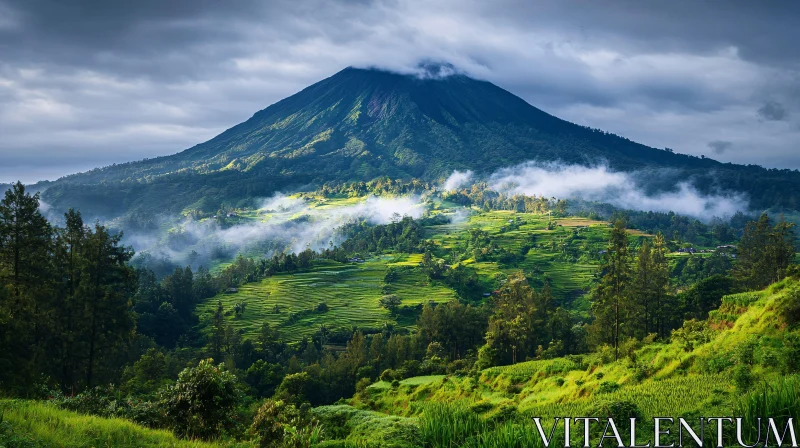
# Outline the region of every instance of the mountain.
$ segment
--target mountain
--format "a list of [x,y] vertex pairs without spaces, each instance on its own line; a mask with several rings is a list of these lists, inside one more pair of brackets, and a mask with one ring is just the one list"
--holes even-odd
[[88,216],[113,217],[134,213],[148,214],[196,209],[214,212],[221,205],[240,206],[253,198],[332,181],[370,180],[382,176],[440,181],[455,169],[470,169],[481,175],[528,160],[588,164],[605,163],[615,170],[659,172],[648,179],[650,189],[668,189],[681,180],[691,179],[701,191],[729,190],[747,193],[756,208],[780,207],[797,209],[800,173],[788,170],[769,170],[756,166],[739,166],[648,147],[618,136],[570,123],[545,113],[496,85],[459,74],[442,77],[421,77],[370,69],[348,68],[254,114],[250,119],[205,142],[171,156],[115,165],[65,177],[47,184],[43,199],[58,210],[76,206]]

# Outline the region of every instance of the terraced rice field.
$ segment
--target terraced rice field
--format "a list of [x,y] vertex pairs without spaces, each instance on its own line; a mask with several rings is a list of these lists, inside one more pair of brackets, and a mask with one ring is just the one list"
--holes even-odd
[[[397,322],[378,302],[383,293],[383,279],[390,264],[379,258],[362,263],[344,264],[320,260],[311,271],[301,273],[276,275],[259,282],[240,286],[237,293],[225,293],[209,299],[199,306],[199,314],[207,316],[215,311],[218,301],[222,301],[225,311],[231,311],[236,303],[246,302],[246,309],[242,316],[228,315],[228,321],[238,330],[243,330],[246,337],[255,335],[264,322],[278,328],[287,340],[294,341],[313,334],[323,324],[330,328],[378,328],[387,322],[403,326],[403,322]],[[399,271],[399,279],[388,286],[388,292],[400,296],[405,306],[430,301],[443,302],[455,299],[455,293],[444,285],[427,285],[427,278],[418,268],[404,268]],[[321,303],[325,303],[329,310],[325,312],[306,313],[294,321],[290,318],[292,314],[316,308]]]
[[[533,237],[535,247],[530,250],[523,261],[514,266],[505,266],[495,262],[481,262],[467,261],[477,272],[485,284],[490,284],[498,273],[509,274],[522,270],[543,284],[546,277],[550,282],[554,296],[566,305],[573,303],[575,299],[583,295],[590,287],[601,260],[600,251],[605,248],[609,230],[607,223],[578,217],[554,220],[558,225],[554,230],[547,230],[549,216],[526,213],[516,213],[508,211],[495,211],[473,215],[467,222],[430,227],[427,236],[441,243],[442,247],[451,249],[462,243],[468,228],[478,228],[488,232],[493,241],[503,248],[517,251]],[[513,220],[519,219],[522,224],[516,230],[502,230]],[[575,261],[561,252],[587,254],[589,255]],[[580,238],[568,242],[576,227]]]
[[[332,328],[378,328],[387,322],[402,327],[412,327],[414,319],[408,316],[399,321],[379,305],[380,296],[393,293],[401,298],[403,306],[411,306],[432,301],[441,303],[456,299],[456,295],[449,287],[428,278],[420,267],[423,255],[397,253],[378,256],[363,263],[342,264],[329,261],[317,261],[310,272],[276,275],[260,282],[241,286],[236,294],[219,294],[199,307],[201,316],[214,312],[218,300],[222,301],[231,323],[248,337],[254,335],[265,321],[278,327],[288,340],[296,340],[312,335],[322,325]],[[469,238],[468,229],[475,228],[486,230],[496,245],[518,253],[523,245],[534,245],[520,262],[508,265],[492,261],[475,262],[472,258],[463,262],[475,269],[486,292],[497,286],[498,277],[522,270],[533,279],[538,289],[549,279],[556,304],[581,312],[589,310],[584,293],[590,289],[601,260],[600,250],[605,249],[609,228],[607,223],[581,218],[553,220],[560,224],[551,230],[547,229],[550,216],[536,214],[495,211],[473,214],[464,222],[426,227],[425,237],[433,240],[442,248],[436,256],[443,256],[450,264],[449,249],[465,247]],[[244,316],[234,316],[232,310],[235,303],[247,302]],[[390,268],[398,273],[397,279],[384,285],[384,276]],[[309,312],[323,302],[329,308],[324,312]],[[509,228],[509,220],[513,220],[519,228]],[[317,204],[322,208],[334,204]]]

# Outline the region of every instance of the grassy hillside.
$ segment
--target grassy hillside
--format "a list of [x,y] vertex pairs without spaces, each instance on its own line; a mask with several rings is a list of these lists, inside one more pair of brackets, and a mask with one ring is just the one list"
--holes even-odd
[[[260,282],[240,286],[237,293],[223,293],[207,301],[197,309],[201,316],[214,312],[220,300],[228,311],[237,303],[246,302],[246,311],[240,316],[232,317],[232,326],[248,335],[252,335],[266,322],[278,328],[291,340],[297,340],[314,332],[323,324],[332,327],[343,327],[378,328],[385,322],[395,323],[395,318],[377,302],[383,294],[396,294],[402,298],[404,305],[416,305],[432,300],[440,303],[455,299],[455,293],[445,286],[431,283],[416,266],[414,255],[393,256],[388,255],[361,263],[340,263],[320,259],[310,271],[292,274],[282,274],[267,278]],[[399,278],[384,289],[382,285],[387,270],[392,267],[404,267],[398,270]],[[328,307],[325,312],[316,311],[317,306],[324,303]],[[401,320],[400,324],[411,325],[411,320]]]
[[[685,417],[735,415],[751,412],[754,399],[772,393],[783,393],[792,409],[800,407],[797,396],[790,398],[784,394],[800,383],[798,376],[785,376],[792,370],[787,364],[798,355],[800,331],[788,328],[782,306],[788,294],[797,294],[800,281],[788,279],[760,292],[726,296],[720,309],[709,317],[694,345],[688,346],[680,336],[674,334],[671,343],[652,343],[631,347],[620,360],[614,361],[610,352],[533,361],[486,369],[476,375],[415,377],[392,383],[377,382],[351,400],[351,407],[334,406],[315,409],[320,416],[335,413],[345,420],[360,413],[354,407],[407,418],[421,431],[417,436],[432,446],[445,446],[457,439],[465,446],[539,446],[536,440],[524,437],[524,433],[534,434],[529,418],[598,415],[632,412],[646,421],[655,416]],[[341,436],[350,440],[367,441],[369,437],[354,431]],[[749,382],[741,379],[740,369],[748,370]]]
[[[441,303],[456,299],[456,292],[440,281],[429,279],[421,267],[422,254],[393,253],[388,252],[360,262],[340,263],[329,260],[315,260],[313,269],[302,272],[277,274],[258,282],[243,285],[235,292],[225,292],[204,301],[198,308],[199,315],[209,317],[215,312],[218,302],[222,302],[233,326],[247,336],[253,336],[264,322],[279,329],[291,341],[312,335],[322,325],[332,328],[380,328],[386,323],[406,328],[413,327],[414,315],[411,310],[394,316],[378,304],[380,297],[387,294],[397,295],[402,301],[402,307],[413,307],[430,301]],[[466,219],[448,224],[429,225],[424,228],[425,238],[435,243],[433,255],[442,259],[452,267],[462,264],[476,273],[485,295],[495,290],[508,275],[522,271],[531,279],[536,290],[550,284],[556,304],[588,317],[589,305],[587,294],[595,280],[607,243],[610,223],[580,217],[552,218],[547,215],[506,211],[473,212]],[[490,243],[516,256],[508,260],[477,259],[463,254],[472,250],[471,231],[484,230]],[[353,198],[343,201],[329,201],[312,207],[333,210],[338,207],[355,203]],[[628,229],[629,238],[634,244],[651,236],[636,230]],[[246,311],[238,317],[232,313],[234,304],[246,302]],[[268,219],[255,212],[251,216],[243,213],[237,219]],[[690,255],[674,252],[669,257],[676,261]],[[390,269],[396,277],[388,282],[385,278]],[[317,310],[322,303],[328,307],[326,311]],[[711,256],[698,253],[692,257]]]
[[708,415],[730,412],[740,391],[734,381],[734,368],[737,364],[746,363],[755,382],[773,380],[787,371],[783,363],[792,356],[797,331],[788,331],[784,320],[777,310],[789,291],[800,288],[800,281],[789,279],[774,285],[762,292],[737,294],[724,297],[721,309],[710,316],[705,336],[709,340],[689,350],[681,339],[673,337],[671,343],[652,343],[637,347],[619,361],[613,361],[613,353],[600,353],[518,363],[512,366],[493,367],[482,371],[478,377],[435,377],[411,378],[403,381],[395,388],[383,381],[370,386],[369,402],[382,411],[412,414],[421,409],[413,404],[428,400],[448,402],[463,400],[489,413],[502,406],[512,406],[521,412],[536,416],[583,415],[603,401],[627,401],[636,404],[646,416],[675,416],[696,412]]
[[169,431],[148,429],[123,419],[107,418],[85,415],[59,409],[54,406],[40,402],[20,400],[0,400],[0,446],[7,447],[148,447],[199,448],[209,448],[227,446],[247,446],[242,444],[212,443],[182,440],[176,437]]
[[[441,303],[456,299],[456,293],[443,283],[428,278],[421,267],[422,254],[387,253],[356,263],[340,263],[329,260],[315,260],[313,268],[305,272],[274,275],[259,282],[242,285],[236,292],[221,293],[198,306],[199,316],[211,316],[220,301],[229,313],[237,303],[246,302],[246,311],[240,316],[230,315],[233,327],[252,337],[264,322],[279,328],[292,341],[312,334],[323,324],[331,328],[379,328],[386,322],[408,328],[414,323],[413,314],[403,313],[395,317],[377,303],[382,295],[394,294],[401,298],[403,307],[413,307],[430,301]],[[537,289],[549,281],[555,298],[560,304],[582,312],[588,311],[588,302],[584,297],[594,279],[605,247],[609,227],[608,223],[581,218],[551,219],[546,215],[493,211],[473,214],[466,220],[452,224],[432,225],[425,228],[425,236],[436,244],[435,254],[454,266],[459,263],[475,270],[482,286],[487,293],[495,289],[505,276],[521,270],[535,278]],[[470,230],[485,230],[492,242],[516,254],[526,244],[532,246],[522,258],[506,262],[494,261],[452,260],[452,250],[462,251],[469,245]],[[630,233],[632,239],[647,237],[633,229]],[[390,269],[396,274],[394,280],[386,281],[385,277]],[[327,304],[327,311],[316,311],[320,304]]]

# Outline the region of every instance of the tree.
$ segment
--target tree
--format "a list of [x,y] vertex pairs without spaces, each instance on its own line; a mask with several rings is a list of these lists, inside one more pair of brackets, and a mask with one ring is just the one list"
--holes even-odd
[[19,182],[5,192],[5,197],[0,203],[0,278],[10,285],[15,296],[20,296],[29,288],[40,286],[47,277],[48,259],[50,251],[52,229],[39,210],[39,193],[32,195],[26,193],[24,185]]
[[593,299],[592,308],[595,318],[591,328],[596,340],[601,343],[609,343],[614,347],[616,360],[619,356],[620,332],[625,323],[625,315],[631,277],[631,269],[629,263],[629,255],[627,234],[623,220],[617,220],[610,234],[609,243],[602,265],[602,276],[600,282],[593,292]]
[[629,317],[631,321],[631,325],[628,334],[630,336],[641,338],[645,336],[651,332],[654,297],[654,266],[652,249],[649,241],[645,239],[637,252],[635,267],[635,271],[633,276],[634,280],[631,286]]
[[521,272],[509,277],[496,300],[494,312],[489,321],[486,336],[486,344],[492,348],[484,353],[491,353],[497,356],[495,364],[506,361],[510,356],[510,363],[515,364],[520,356],[533,353],[539,342],[538,336],[533,330],[541,325],[536,320],[536,293]]
[[81,281],[77,292],[82,302],[85,322],[87,326],[83,328],[82,334],[87,346],[86,386],[92,387],[97,353],[103,349],[108,349],[130,338],[134,325],[133,317],[130,311],[130,298],[135,287],[135,271],[127,264],[133,255],[132,251],[120,245],[121,234],[111,235],[104,226],[96,224],[93,230],[88,230],[84,244],[84,255],[81,268]]
[[394,315],[399,307],[402,303],[402,300],[398,296],[393,294],[391,294],[382,296],[379,300],[379,304],[384,308],[390,311],[390,313]]
[[766,214],[762,214],[758,220],[747,224],[737,250],[738,261],[734,268],[734,275],[747,289],[760,289],[783,278],[794,257],[796,249],[794,243],[794,224],[786,222],[782,219],[773,227],[769,218]]
[[236,386],[236,377],[225,369],[223,364],[215,366],[210,358],[199,362],[197,367],[184,369],[179,375],[176,383],[161,391],[161,402],[174,431],[182,437],[209,439],[218,436],[222,430],[232,427],[235,422],[233,418],[235,408],[239,401],[239,392]]

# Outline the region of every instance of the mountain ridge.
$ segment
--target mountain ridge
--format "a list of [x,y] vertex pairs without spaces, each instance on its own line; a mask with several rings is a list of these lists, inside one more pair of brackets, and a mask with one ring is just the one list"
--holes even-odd
[[[64,177],[48,185],[43,198],[57,208],[78,207],[98,216],[115,217],[130,212],[150,209],[149,204],[165,199],[158,189],[168,195],[164,209],[177,212],[203,200],[202,208],[209,209],[282,190],[326,182],[365,181],[382,176],[440,181],[455,169],[469,169],[482,174],[531,160],[587,165],[603,163],[618,171],[650,170],[673,167],[677,172],[654,180],[654,189],[667,189],[680,180],[691,176],[702,190],[720,189],[747,192],[759,207],[778,206],[796,208],[797,197],[778,194],[779,201],[759,197],[758,190],[800,188],[800,173],[769,176],[774,170],[729,164],[652,148],[615,135],[577,125],[548,114],[499,86],[458,73],[443,77],[423,78],[380,70],[349,67],[259,111],[245,121],[230,128],[211,139],[173,155],[107,167]],[[766,178],[751,182],[741,176],[759,174]],[[195,186],[189,191],[181,191],[188,184]]]

